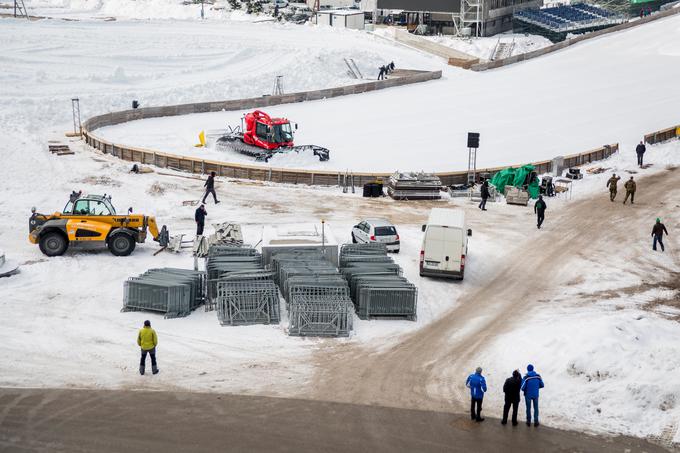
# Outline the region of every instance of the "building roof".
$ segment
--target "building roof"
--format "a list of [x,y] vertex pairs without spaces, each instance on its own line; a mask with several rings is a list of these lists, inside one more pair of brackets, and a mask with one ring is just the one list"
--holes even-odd
[[326,14],[343,15],[347,16],[348,15],[363,15],[364,13],[363,11],[359,10],[336,9],[335,9],[331,10],[323,10],[317,11],[317,14]]

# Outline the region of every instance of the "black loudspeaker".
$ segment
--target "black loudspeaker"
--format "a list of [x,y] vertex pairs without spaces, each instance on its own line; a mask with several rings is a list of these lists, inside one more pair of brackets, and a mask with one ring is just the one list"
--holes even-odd
[[467,145],[468,148],[479,148],[479,143],[480,133],[468,132]]

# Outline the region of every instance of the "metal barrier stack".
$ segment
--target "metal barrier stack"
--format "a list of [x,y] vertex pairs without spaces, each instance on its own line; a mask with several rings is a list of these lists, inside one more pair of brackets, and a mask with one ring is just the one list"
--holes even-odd
[[211,311],[216,309],[217,305],[217,286],[219,282],[231,274],[242,273],[261,275],[264,270],[261,256],[253,247],[244,247],[224,245],[216,245],[209,248],[206,264],[206,270],[208,282],[207,286],[206,311]]
[[371,244],[346,244],[341,247],[340,258],[341,272],[349,284],[351,298],[354,303],[357,314],[360,319],[381,318],[396,318],[416,321],[417,315],[417,288],[402,276],[402,269],[389,257],[384,244],[369,243]]
[[189,315],[191,311],[204,302],[206,282],[204,273],[198,271],[170,268],[162,268],[160,269],[152,269],[137,277],[131,277],[124,284],[124,304],[123,311],[129,311],[146,310],[164,313],[166,318],[180,317]]
[[440,178],[434,174],[430,173],[406,173],[394,172],[387,181],[387,191],[389,196],[398,200],[441,199],[440,193],[442,186]]
[[218,319],[222,325],[278,324],[280,320],[279,305],[279,294],[277,286],[271,279],[263,280],[243,279],[228,277],[224,281],[220,281],[217,285],[217,299]]
[[272,255],[272,268],[277,283],[286,300],[289,319],[289,336],[325,336],[334,337],[349,336],[352,326],[354,312],[347,282],[332,263],[320,251],[297,251],[280,253]]
[[280,306],[278,289],[273,280],[274,273],[264,269],[261,254],[251,247],[241,247],[237,245],[215,244],[209,248],[206,266],[208,281],[208,294],[206,306],[206,310],[217,310],[218,319],[222,325],[275,324],[280,322]]

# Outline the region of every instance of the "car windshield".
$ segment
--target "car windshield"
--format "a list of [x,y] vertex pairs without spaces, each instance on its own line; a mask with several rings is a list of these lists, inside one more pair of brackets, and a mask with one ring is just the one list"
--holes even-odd
[[378,236],[392,236],[397,234],[396,229],[394,226],[381,226],[379,227],[375,227],[375,235]]
[[277,124],[272,126],[273,132],[273,141],[276,143],[282,143],[289,142],[293,141],[293,136],[292,129],[290,123],[286,123],[282,124]]

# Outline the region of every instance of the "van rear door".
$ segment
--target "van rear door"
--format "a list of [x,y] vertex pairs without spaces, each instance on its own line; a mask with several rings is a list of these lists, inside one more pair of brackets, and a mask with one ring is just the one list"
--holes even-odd
[[463,234],[461,229],[442,226],[429,226],[426,232],[424,248],[424,260],[423,265],[424,269],[429,269],[441,271],[460,272]]

